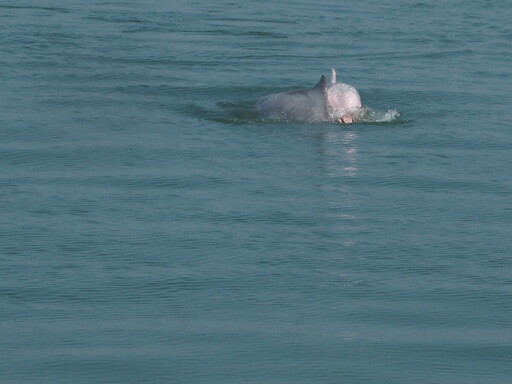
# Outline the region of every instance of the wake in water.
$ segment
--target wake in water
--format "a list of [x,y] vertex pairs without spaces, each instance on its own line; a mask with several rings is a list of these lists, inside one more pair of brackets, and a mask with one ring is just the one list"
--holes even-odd
[[[216,111],[209,111],[201,109],[195,111],[201,113],[205,118],[229,124],[234,124],[243,123],[248,124],[265,122],[272,123],[287,123],[287,121],[266,120],[259,115],[251,102],[244,102],[234,103],[220,102],[216,104],[221,109]],[[354,117],[354,123],[363,123],[370,124],[374,123],[383,124],[390,124],[402,122],[400,118],[400,113],[395,109],[390,109],[386,111],[381,111],[373,109],[369,107],[363,107]]]
[[[183,112],[190,116],[203,119],[229,124],[261,124],[262,122],[276,124],[280,124],[287,123],[287,121],[271,120],[267,120],[261,117],[256,110],[253,102],[250,101],[242,102],[217,102],[215,108],[207,108],[194,104],[189,104],[185,106]],[[401,114],[395,109],[390,109],[386,111],[375,110],[369,107],[362,107],[359,112],[354,115],[354,123],[371,124],[391,124],[402,123],[405,121],[400,118]],[[327,123],[330,124],[340,124],[338,123]],[[307,125],[312,123],[303,123]]]

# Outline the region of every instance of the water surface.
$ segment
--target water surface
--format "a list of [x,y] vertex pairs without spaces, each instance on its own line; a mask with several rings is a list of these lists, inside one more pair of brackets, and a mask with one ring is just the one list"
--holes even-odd
[[[2,383],[335,383],[508,383],[512,375],[511,176],[511,5],[496,1],[449,1],[437,6],[424,2],[369,1],[345,5],[334,1],[251,2],[133,1],[118,2],[41,1],[1,1],[0,110],[0,375]],[[399,116],[349,125],[262,122],[252,105],[265,94],[312,86],[334,66],[340,81],[353,85],[377,117],[397,109]]]

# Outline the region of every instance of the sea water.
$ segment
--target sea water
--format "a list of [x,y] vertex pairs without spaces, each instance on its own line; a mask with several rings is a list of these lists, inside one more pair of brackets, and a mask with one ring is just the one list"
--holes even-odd
[[[0,383],[383,383],[509,384],[512,379],[512,55],[511,2],[498,1],[300,1],[150,1],[1,0],[0,9]],[[357,87],[368,115],[361,122],[349,125],[262,121],[254,112],[254,103],[266,94],[314,86],[334,66],[340,81]]]

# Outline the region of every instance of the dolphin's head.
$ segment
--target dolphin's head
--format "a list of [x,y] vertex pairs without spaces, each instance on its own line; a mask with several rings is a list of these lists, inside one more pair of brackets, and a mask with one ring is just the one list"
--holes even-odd
[[354,117],[361,109],[362,105],[360,96],[356,89],[349,85],[341,83],[331,83],[327,88],[326,92],[327,96],[327,111],[331,120],[333,121],[352,122]]

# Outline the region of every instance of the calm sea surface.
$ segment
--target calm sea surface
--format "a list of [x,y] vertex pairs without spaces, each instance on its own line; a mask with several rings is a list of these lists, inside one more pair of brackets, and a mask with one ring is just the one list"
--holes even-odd
[[[510,384],[512,379],[512,4],[507,1],[358,1],[165,1],[0,0],[0,383],[30,383],[383,383]],[[262,122],[252,107],[265,94],[314,86],[334,66],[340,81],[356,86],[372,116],[367,122],[349,125]]]

